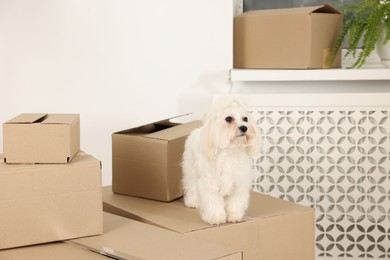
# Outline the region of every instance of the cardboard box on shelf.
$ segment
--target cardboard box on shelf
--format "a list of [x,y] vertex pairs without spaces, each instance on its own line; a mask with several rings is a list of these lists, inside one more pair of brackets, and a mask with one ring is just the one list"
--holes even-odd
[[242,260],[242,251],[233,249],[201,240],[184,236],[175,232],[153,226],[133,220],[107,213],[104,213],[104,231],[103,235],[69,240],[68,242],[83,248],[109,256],[115,259],[153,259],[170,260],[193,259],[195,260],[202,259]]
[[8,121],[3,124],[3,143],[4,161],[7,163],[69,163],[80,149],[80,118],[78,114],[43,114],[33,113],[29,114],[25,113],[18,116]]
[[194,121],[182,124],[173,123],[169,120],[164,120],[137,127],[117,132],[112,134],[112,186],[115,193],[140,197],[163,201],[170,201],[182,196],[182,190],[181,183],[182,173],[181,164],[185,141],[190,132],[201,125],[201,121]]
[[100,161],[90,155],[80,151],[69,164],[6,164],[2,162],[4,156],[0,155],[0,230],[1,237],[0,242],[0,249],[16,247],[61,240],[98,234],[102,234],[102,209],[101,166]]
[[93,260],[110,260],[110,258],[100,254],[93,252],[62,242],[54,242],[56,243],[51,243],[39,245],[29,246],[18,248],[0,250],[0,259],[7,260],[29,260],[33,259],[46,260],[68,260],[72,259]]
[[314,250],[315,242],[314,232],[315,224],[315,215],[314,209],[306,207],[255,192],[251,193],[250,205],[244,221],[239,223],[231,223],[215,226],[209,225],[202,221],[195,209],[187,208],[181,199],[167,203],[115,194],[111,192],[111,187],[103,187],[103,211],[133,219],[173,231],[191,237],[205,240],[209,242],[216,243],[232,248],[243,251],[243,259],[272,260],[313,260],[315,256]]
[[[326,68],[326,62],[331,50],[342,30],[342,17],[341,13],[331,6],[326,5],[308,7],[250,11],[234,17],[234,68],[264,69],[313,69]],[[341,54],[339,53],[336,58],[331,67],[341,67]]]

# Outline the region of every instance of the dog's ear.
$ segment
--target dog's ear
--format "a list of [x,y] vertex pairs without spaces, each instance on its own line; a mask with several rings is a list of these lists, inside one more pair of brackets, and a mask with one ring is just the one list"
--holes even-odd
[[249,119],[249,126],[248,124],[249,130],[249,136],[246,148],[246,151],[249,156],[253,156],[257,155],[260,151],[262,142],[260,130],[258,126],[250,114]]
[[209,119],[209,121],[206,121],[203,127],[203,129],[201,139],[202,144],[201,142],[202,149],[204,153],[208,159],[214,159],[217,153],[218,149],[215,138],[213,129],[212,124]]
[[209,111],[205,116],[203,120],[203,127],[201,135],[201,141],[200,139],[202,152],[205,154],[208,159],[214,159],[217,153],[218,149],[217,140],[216,141],[215,130],[216,132],[215,125],[215,117],[213,111]]

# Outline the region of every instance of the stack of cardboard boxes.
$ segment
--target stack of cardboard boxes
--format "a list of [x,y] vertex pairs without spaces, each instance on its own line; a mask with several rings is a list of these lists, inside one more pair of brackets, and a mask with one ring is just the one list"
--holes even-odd
[[0,249],[10,248],[74,238],[101,234],[103,225],[101,185],[101,166],[100,161],[80,150],[80,119],[78,114],[22,114],[3,124],[3,153],[0,157]]
[[[202,221],[195,209],[185,207],[181,198],[181,162],[185,140],[190,132],[202,124],[198,121],[180,124],[165,120],[117,132],[112,135],[113,169],[113,187],[104,187],[102,196],[100,161],[79,150],[79,115],[39,115],[24,114],[3,124],[4,134],[4,153],[0,167],[0,259],[63,259],[104,259],[108,257],[116,259],[221,259],[314,260],[314,210],[309,208],[257,193],[252,193],[250,206],[243,222],[213,226]],[[19,247],[34,244],[42,244],[28,247]],[[51,242],[65,240],[66,242]]]

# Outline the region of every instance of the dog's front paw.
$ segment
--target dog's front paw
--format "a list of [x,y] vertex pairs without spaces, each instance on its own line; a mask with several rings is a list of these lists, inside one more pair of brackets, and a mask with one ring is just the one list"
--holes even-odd
[[209,224],[214,225],[219,225],[225,223],[226,223],[226,215],[225,211],[215,211],[213,212],[209,212],[209,214],[204,214],[201,216],[203,220]]
[[185,195],[184,196],[184,203],[187,207],[192,208],[198,208],[198,201],[196,196],[192,195],[192,196],[188,194],[187,194]]
[[231,223],[234,223],[239,222],[243,219],[244,213],[245,212],[234,211],[230,211],[232,212],[228,212],[227,217],[227,221]]
[[184,200],[184,203],[187,207],[196,209],[197,207],[198,209],[198,205],[196,201],[192,200]]

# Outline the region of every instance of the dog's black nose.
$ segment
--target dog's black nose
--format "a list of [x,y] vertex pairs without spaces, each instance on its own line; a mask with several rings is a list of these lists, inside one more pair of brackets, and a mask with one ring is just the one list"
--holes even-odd
[[245,126],[240,126],[239,129],[242,133],[245,133],[247,131],[247,127]]

